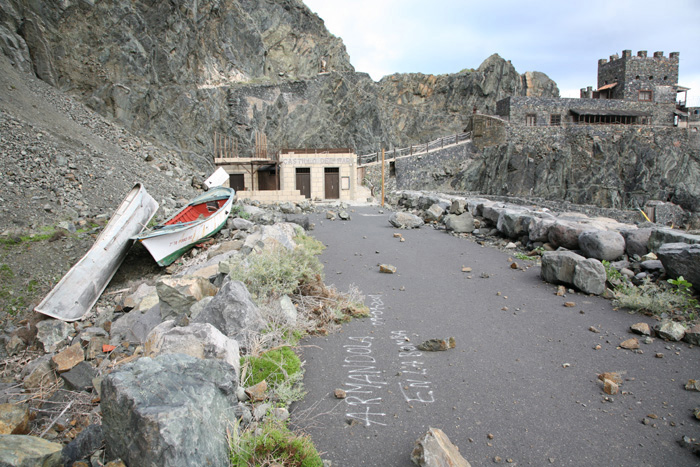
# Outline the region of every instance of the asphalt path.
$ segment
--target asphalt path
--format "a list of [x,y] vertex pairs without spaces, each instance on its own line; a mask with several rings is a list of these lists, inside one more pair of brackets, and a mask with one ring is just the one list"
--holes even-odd
[[[502,463],[507,465],[644,466],[699,466],[700,458],[678,444],[682,436],[700,437],[700,423],[692,417],[692,408],[700,406],[700,393],[684,390],[687,380],[700,378],[700,350],[683,343],[671,343],[658,339],[642,345],[639,353],[619,348],[620,342],[633,336],[628,327],[637,322],[656,323],[649,317],[614,309],[607,299],[578,293],[556,296],[556,287],[539,279],[540,268],[509,253],[426,226],[411,230],[397,230],[387,222],[391,211],[373,207],[355,207],[350,221],[330,221],[317,214],[313,235],[328,247],[320,258],[325,266],[325,281],[345,291],[352,285],[362,290],[373,317],[353,321],[334,334],[304,340],[306,398],[292,407],[292,422],[309,433],[321,454],[335,466],[413,466],[409,458],[415,442],[430,427],[441,428],[473,467]],[[596,375],[610,371],[625,372],[619,394],[608,397]],[[456,348],[440,352],[421,352],[415,347],[427,339],[455,338]],[[379,273],[379,262],[396,266],[396,274]],[[343,401],[333,396],[336,389],[347,391]],[[512,270],[512,259],[521,267]],[[400,232],[405,242],[393,236]]]

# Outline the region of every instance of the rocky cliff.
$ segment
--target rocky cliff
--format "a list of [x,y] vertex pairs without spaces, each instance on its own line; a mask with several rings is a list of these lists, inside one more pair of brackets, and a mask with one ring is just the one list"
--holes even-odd
[[78,96],[94,109],[136,133],[152,137],[175,148],[211,154],[214,131],[235,137],[243,153],[253,149],[255,132],[263,132],[273,147],[352,147],[360,153],[419,142],[464,129],[466,116],[475,108],[484,111],[493,110],[496,100],[507,95],[558,95],[556,84],[540,73],[518,74],[510,63],[495,55],[486,60],[476,71],[437,76],[416,74],[392,75],[375,84],[368,76],[354,71],[342,41],[327,32],[322,20],[298,0],[182,0],[166,2],[131,0],[35,2],[24,0],[0,0],[0,34],[2,51],[20,69],[35,74],[47,83]]

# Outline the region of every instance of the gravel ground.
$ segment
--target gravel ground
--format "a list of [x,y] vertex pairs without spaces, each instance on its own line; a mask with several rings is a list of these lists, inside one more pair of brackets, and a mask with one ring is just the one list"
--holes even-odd
[[0,284],[0,308],[10,314],[0,318],[21,319],[87,250],[100,230],[135,183],[141,182],[161,206],[156,218],[163,218],[198,192],[192,185],[202,181],[214,168],[206,163],[197,168],[183,162],[186,158],[153,142],[143,140],[102,117],[64,93],[28,75],[21,75],[0,55],[0,180]]

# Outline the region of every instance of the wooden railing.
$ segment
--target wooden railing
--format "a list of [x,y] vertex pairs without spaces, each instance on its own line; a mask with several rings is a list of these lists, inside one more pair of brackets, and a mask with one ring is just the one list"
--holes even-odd
[[[385,151],[385,158],[394,159],[398,157],[408,156],[416,154],[425,153],[443,148],[450,145],[457,144],[471,139],[471,132],[451,135],[426,143],[414,145],[404,148]],[[358,156],[358,164],[364,164],[377,161],[381,158],[381,151],[360,156]]]

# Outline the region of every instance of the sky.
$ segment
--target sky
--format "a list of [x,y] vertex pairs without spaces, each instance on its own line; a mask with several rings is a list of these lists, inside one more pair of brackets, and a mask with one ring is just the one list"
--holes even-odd
[[635,56],[639,50],[647,50],[650,57],[656,51],[680,53],[679,85],[692,88],[688,93],[688,105],[700,106],[700,0],[676,0],[668,4],[658,0],[590,0],[579,2],[568,0],[491,0],[303,0],[306,5],[323,19],[327,28],[333,35],[342,38],[356,71],[368,73],[376,81],[389,74],[416,72],[427,74],[455,73],[468,68],[476,68],[494,52],[511,61],[518,73],[529,71],[542,71],[557,83],[562,97],[579,97],[580,88],[590,86],[596,89],[598,60],[630,49]]

